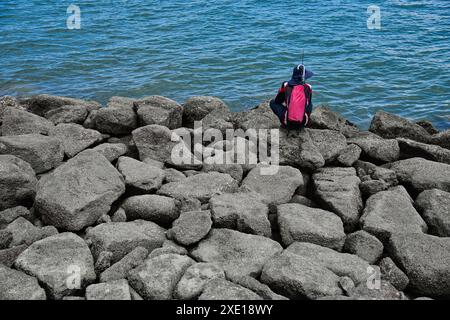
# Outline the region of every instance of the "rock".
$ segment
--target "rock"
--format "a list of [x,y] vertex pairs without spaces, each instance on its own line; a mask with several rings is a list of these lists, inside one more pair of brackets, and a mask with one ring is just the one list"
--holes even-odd
[[385,191],[379,192],[368,199],[362,216],[360,220],[361,228],[366,231],[374,235],[383,242],[387,242],[390,236],[402,232],[421,233],[427,231],[427,226],[415,209],[412,204],[412,200],[403,186],[398,186]]
[[98,225],[98,224],[112,222],[111,219],[111,217],[107,214],[103,214],[96,222],[95,224]]
[[418,125],[410,121],[399,116],[382,111],[378,111],[374,116],[370,125],[369,131],[370,131],[386,139],[394,139],[399,137],[406,138],[421,142],[428,142],[430,139],[430,135],[425,129]]
[[129,288],[130,293],[131,297],[131,300],[143,301],[144,300],[130,285]]
[[313,174],[312,178],[315,190],[315,194],[319,202],[321,202],[324,208],[337,214],[343,221],[345,230],[348,232],[354,230],[358,223],[360,212],[363,207],[361,196],[359,188],[360,180],[356,175],[356,172],[354,168],[331,168],[322,168],[318,170]]
[[29,221],[22,217],[19,217],[8,225],[5,230],[10,232],[12,236],[12,240],[10,244],[11,247],[17,246],[23,244],[29,245],[36,241],[41,239],[43,235],[40,229],[36,227]]
[[415,192],[419,193],[425,190],[437,188],[450,193],[450,165],[431,161],[420,158],[412,158],[410,159],[402,160],[389,164],[388,168],[395,172],[400,183],[401,183]]
[[253,275],[257,276],[260,273],[265,262],[277,253],[281,252],[282,248],[280,244],[268,238],[260,236],[245,234],[237,231],[226,229],[211,229],[208,237],[204,239],[195,247],[189,252],[197,261],[204,262],[211,262],[216,263],[224,269],[226,273],[241,275]]
[[234,163],[228,164],[211,164],[207,163],[207,162],[209,158],[204,160],[205,161],[202,167],[202,171],[205,172],[211,172],[213,171],[228,174],[234,179],[238,182],[242,182],[241,181],[243,177],[243,167],[239,164]]
[[351,166],[358,160],[361,154],[362,150],[358,145],[354,144],[349,144],[345,149],[341,150],[337,158],[337,162],[344,166],[350,167]]
[[390,257],[386,257],[381,260],[379,264],[380,269],[381,273],[381,279],[390,282],[397,290],[401,291],[405,290],[409,283],[409,279],[408,278],[401,269],[397,267]]
[[[28,209],[22,206],[16,206],[18,207],[14,207],[1,211],[0,214],[0,229],[4,228],[5,227],[10,223],[17,219],[19,217],[23,217],[29,220],[31,219],[31,215]],[[0,158],[1,160],[1,155]]]
[[194,128],[194,121],[199,121],[203,119],[206,115],[212,111],[217,109],[224,110],[228,110],[227,105],[223,101],[218,98],[209,96],[195,96],[188,99],[183,105],[183,126],[190,128]]
[[90,129],[86,129],[82,126],[78,124],[70,124],[62,123],[53,128],[50,132],[50,136],[57,138],[61,143],[63,145],[65,154],[70,158],[74,157],[75,155],[84,150],[99,142],[103,139],[101,134],[97,131]]
[[173,221],[179,217],[179,211],[176,202],[173,198],[157,195],[142,195],[138,196],[134,196],[126,199],[122,205],[122,207],[125,211],[128,220],[132,220],[141,219],[151,221],[164,226],[169,226]]
[[69,105],[81,105],[85,106],[88,111],[99,109],[101,106],[100,104],[94,101],[89,101],[65,97],[55,96],[44,94],[35,95],[25,99],[20,100],[20,104],[26,106],[28,111],[38,115],[43,116],[51,110],[57,109],[64,106]]
[[355,287],[355,285],[353,281],[350,277],[345,276],[339,278],[339,285],[342,290],[347,294],[349,294]]
[[112,97],[109,101],[107,107],[99,109],[95,114],[95,126],[98,131],[105,133],[116,135],[121,135],[128,134],[138,127],[138,118],[134,110],[133,104],[134,100],[132,99],[121,97]]
[[450,193],[437,189],[430,189],[432,190],[427,190],[420,193],[415,202],[422,217],[428,225],[430,234],[442,237],[450,237],[450,216],[449,212],[450,204]]
[[344,118],[338,113],[333,111],[327,107],[320,106],[313,109],[310,119],[311,119],[311,124],[313,128],[322,129],[328,129],[338,131],[348,138],[360,131],[355,125]]
[[38,278],[39,282],[45,286],[47,294],[54,299],[60,299],[64,296],[72,294],[94,281],[96,277],[94,270],[94,262],[88,247],[83,239],[72,233],[62,233],[41,240],[34,243],[19,255],[15,263],[15,267],[19,270]]
[[152,258],[148,258],[143,264],[130,272],[128,278],[130,284],[144,299],[151,300],[169,300],[173,298],[173,293],[177,284],[187,269],[196,262],[195,261],[184,255],[173,254],[169,253]]
[[280,127],[280,123],[278,118],[274,114],[269,105],[269,101],[265,101],[260,104],[254,108],[248,111],[242,112],[236,115],[237,126],[245,131],[249,129],[276,129]]
[[381,191],[387,190],[388,188],[388,184],[382,180],[367,180],[369,181],[365,181],[361,182],[360,187],[361,192],[366,198]]
[[97,259],[94,266],[95,271],[97,275],[101,273],[107,269],[111,266],[112,256],[113,258],[113,253],[109,251],[102,251],[97,258]]
[[325,160],[317,147],[313,143],[308,131],[304,130],[298,131],[288,131],[280,128],[279,147],[279,161],[281,165],[285,165],[303,168],[310,170],[315,170],[325,165]]
[[117,262],[134,249],[139,246],[146,248],[150,252],[159,247],[161,247],[165,239],[164,229],[152,222],[141,220],[136,220],[131,222],[103,223],[91,229],[87,232],[87,237],[92,243],[92,251],[95,258],[103,251],[109,251],[113,252],[113,263]]
[[304,205],[310,207],[317,207],[313,201],[309,199],[304,196],[299,195],[295,194],[289,202],[290,203],[294,203]]
[[64,150],[63,146],[57,138],[34,134],[27,134],[29,135],[9,136],[4,136],[0,137],[0,154],[7,154],[16,156],[29,163],[36,173],[41,173],[47,171],[60,165],[64,156]]
[[4,265],[8,267],[12,267],[14,263],[17,258],[28,246],[24,244],[25,245],[22,245],[6,249],[0,250],[0,265]]
[[210,208],[208,207],[203,207],[209,205],[207,204],[202,205],[200,201],[198,199],[192,198],[187,198],[185,199],[180,199],[179,201],[180,205],[179,206],[180,212],[185,212],[196,211],[207,210]]
[[132,194],[143,194],[156,192],[161,186],[165,175],[164,170],[139,161],[132,158],[122,156],[118,159],[117,166],[119,172],[123,175],[128,192]]
[[112,162],[116,160],[121,156],[125,155],[128,151],[128,149],[126,145],[122,143],[103,143],[93,148],[93,150],[101,154],[106,157],[108,161]]
[[270,287],[260,282],[254,278],[249,276],[241,276],[230,274],[232,275],[227,275],[227,280],[246,288],[254,292],[258,295],[265,300],[289,300],[285,297],[277,294],[272,291]]
[[8,248],[13,240],[13,234],[11,231],[7,230],[0,230],[0,250],[2,250]]
[[197,298],[203,291],[208,282],[214,279],[220,278],[225,280],[225,274],[223,270],[215,264],[211,263],[195,263],[188,268],[176,286],[174,293],[174,295],[177,299],[186,300],[191,300]]
[[230,175],[214,172],[202,173],[192,176],[191,176],[184,180],[165,184],[158,190],[158,194],[180,199],[185,198],[195,198],[199,200],[203,203],[208,202],[213,195],[223,193],[232,193],[236,191],[238,187],[238,183]]
[[272,233],[270,223],[268,219],[269,209],[267,205],[261,201],[261,198],[257,195],[250,193],[246,193],[238,192],[240,193],[227,194],[229,193],[213,196],[209,201],[214,228],[225,228],[236,229],[241,232],[270,237]]
[[277,207],[278,223],[282,240],[284,245],[288,246],[296,241],[313,243],[340,251],[342,249],[345,239],[345,235],[342,221],[338,216],[331,212],[320,209],[316,209],[298,204],[284,204]]
[[51,110],[45,113],[45,118],[46,118],[56,125],[62,123],[70,123],[83,124],[88,115],[88,110],[86,106],[82,105],[64,105],[64,106]]
[[173,239],[178,243],[187,246],[192,245],[198,242],[206,236],[209,232],[212,226],[211,215],[210,211],[194,211],[188,212],[181,213],[179,218],[173,222],[173,225],[171,229],[167,231],[167,236],[169,239]]
[[435,129],[432,123],[426,120],[421,120],[416,122],[416,124],[420,126],[426,130],[429,134],[433,135],[439,133],[439,131]]
[[436,134],[431,137],[431,143],[442,147],[448,149],[450,149],[450,129]]
[[429,235],[418,233],[406,233],[392,235],[389,248],[390,256],[400,268],[405,271],[410,281],[408,288],[417,295],[421,295],[433,297],[450,297],[450,238],[441,238]]
[[10,107],[16,108],[20,110],[25,110],[23,106],[20,106],[16,98],[11,96],[0,96],[0,124],[3,120],[3,116],[5,109],[9,108]]
[[122,280],[118,280],[106,283],[92,284],[86,288],[86,300],[131,300],[131,297],[128,282],[124,279],[120,279]]
[[[2,210],[24,204],[25,205],[31,205],[35,196],[37,181],[34,171],[28,163],[17,157],[12,155],[0,155],[0,210]],[[1,211],[0,216],[0,225],[11,222],[10,217],[14,213]]]
[[344,149],[347,148],[347,145],[345,136],[338,132],[331,130],[321,129],[323,130],[315,129],[307,129],[312,141],[316,146],[323,157],[326,163],[330,163],[335,160]]
[[388,187],[396,186],[398,183],[397,177],[395,171],[383,167],[379,167],[371,163],[358,160],[354,165],[357,171],[359,177],[362,179],[363,176],[369,175],[370,179],[378,180],[386,183]]
[[182,126],[183,107],[173,100],[160,96],[151,96],[134,102],[134,104],[141,126],[156,124],[168,127],[170,129],[175,129]]
[[119,198],[124,192],[125,188],[122,177],[109,162],[105,157],[94,151],[90,150],[86,150],[68,161],[59,167],[51,174],[41,178],[38,185],[35,203],[35,207],[42,216],[43,220],[47,223],[66,230],[77,231],[87,226],[93,225],[102,215],[108,213],[113,202]]
[[188,251],[182,246],[178,244],[171,240],[167,239],[163,244],[163,249],[169,249],[173,251],[175,253],[183,255],[187,255],[188,253]]
[[143,247],[137,247],[131,251],[120,260],[105,270],[101,273],[99,278],[101,282],[108,282],[122,279],[127,277],[128,272],[142,264],[143,264],[149,253],[147,249]]
[[295,168],[287,166],[278,166],[276,174],[266,173],[267,167],[260,165],[250,171],[247,176],[240,185],[261,195],[263,202],[267,204],[276,205],[286,203],[291,199],[295,192],[303,183],[303,177],[300,171]]
[[46,295],[44,290],[39,285],[37,279],[17,270],[14,270],[0,264],[0,285],[2,289],[0,292],[0,300],[46,300]]
[[226,134],[226,130],[230,129],[234,129],[233,121],[234,119],[234,114],[227,109],[215,109],[209,113],[203,118],[201,123],[202,127],[201,128],[204,134],[210,129],[216,129],[220,131],[224,135]]
[[186,176],[181,172],[173,168],[166,168],[168,169],[164,169],[165,175],[164,182],[162,183],[178,182],[186,179]]
[[374,264],[378,261],[382,254],[384,248],[382,243],[374,236],[360,229],[359,231],[349,234],[345,240],[344,251],[349,253],[354,254],[365,260],[370,264]]
[[4,109],[2,126],[1,127],[1,131],[3,136],[9,136],[29,134],[42,134],[47,135],[54,126],[53,123],[42,117],[14,107],[8,107]]
[[421,157],[433,161],[445,163],[450,165],[450,150],[445,148],[440,147],[435,145],[431,145],[414,141],[412,140],[401,138],[397,138],[400,148],[402,158]]
[[85,120],[82,125],[86,128],[89,129],[96,129],[96,117],[98,110],[91,110],[88,114]]
[[406,300],[404,293],[400,292],[388,282],[381,280],[379,289],[373,289],[369,288],[367,284],[363,283],[358,286],[351,291],[349,295],[352,299],[357,300]]
[[206,284],[202,293],[197,300],[240,300],[263,300],[260,296],[248,289],[239,285],[233,283],[224,279],[214,279]]
[[347,140],[348,143],[352,143],[358,145],[362,149],[362,153],[363,157],[369,158],[371,161],[384,163],[398,160],[400,156],[400,149],[397,140],[393,139],[384,139],[372,133],[368,132],[362,132],[358,134]]
[[172,132],[167,127],[156,125],[149,125],[132,131],[133,139],[139,152],[139,159],[143,161],[147,158],[170,164],[172,151],[177,142],[172,141]]
[[111,222],[125,222],[127,221],[127,217],[124,209],[123,208],[119,208],[111,217]]

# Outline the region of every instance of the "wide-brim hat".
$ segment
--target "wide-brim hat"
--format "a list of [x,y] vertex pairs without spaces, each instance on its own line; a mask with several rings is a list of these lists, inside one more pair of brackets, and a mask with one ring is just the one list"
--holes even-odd
[[[292,78],[288,81],[289,85],[297,85],[301,84],[305,81],[315,75],[314,74],[313,72],[307,69],[306,69],[304,65],[300,64],[293,69]],[[304,69],[304,74],[303,72]]]

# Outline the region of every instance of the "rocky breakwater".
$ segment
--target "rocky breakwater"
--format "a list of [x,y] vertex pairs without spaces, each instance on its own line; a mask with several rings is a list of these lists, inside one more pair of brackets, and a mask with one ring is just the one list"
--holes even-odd
[[[114,96],[104,108],[96,102],[40,94],[22,100],[3,96],[0,101],[0,299],[137,299],[383,299],[450,298],[450,131],[436,132],[428,122],[415,123],[385,112],[377,112],[368,131],[364,132],[327,107],[316,107],[311,115],[312,127],[297,133],[283,130],[265,101],[249,111],[232,113],[222,101],[213,97],[192,97],[183,104],[158,96],[135,99]],[[219,163],[207,160],[180,163],[173,160],[172,151],[179,141],[174,141],[172,133],[194,135],[194,122],[202,120],[203,130],[211,128],[223,134],[228,129],[279,129],[277,146],[280,167],[271,174],[264,174],[263,148],[255,149],[250,134],[225,140],[195,141],[184,145],[186,150],[209,151],[209,156],[252,155],[257,162]],[[244,148],[237,148],[237,141],[243,142]],[[197,161],[194,151],[189,157]]]

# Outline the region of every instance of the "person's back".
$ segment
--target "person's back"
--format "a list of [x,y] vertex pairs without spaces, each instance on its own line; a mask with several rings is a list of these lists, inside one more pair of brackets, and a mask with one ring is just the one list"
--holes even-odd
[[272,110],[278,117],[282,125],[289,129],[300,129],[308,125],[311,112],[312,112],[312,86],[304,81],[313,76],[313,73],[305,68],[304,65],[299,65],[294,68],[291,80],[282,83],[277,95],[274,99],[270,101],[270,106]]

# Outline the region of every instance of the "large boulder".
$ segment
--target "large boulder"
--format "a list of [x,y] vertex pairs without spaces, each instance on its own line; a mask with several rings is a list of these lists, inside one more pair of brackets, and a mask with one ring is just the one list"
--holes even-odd
[[209,173],[201,173],[191,176],[184,180],[165,184],[158,190],[158,194],[180,199],[195,198],[204,203],[208,202],[213,195],[223,193],[231,193],[236,191],[238,187],[238,183],[230,175],[216,172],[211,172]]
[[9,154],[14,155],[29,163],[36,173],[41,173],[47,171],[60,165],[64,156],[64,150],[63,146],[57,138],[36,134],[26,134],[28,135],[10,136],[4,136],[0,137],[0,154]]
[[97,110],[95,114],[95,125],[96,129],[103,133],[119,135],[129,134],[138,127],[138,118],[133,106],[135,100],[122,97],[112,97],[109,101],[107,107]]
[[168,230],[166,235],[170,239],[174,239],[178,243],[182,245],[187,246],[192,245],[198,242],[206,236],[209,232],[212,226],[211,215],[210,211],[195,211],[185,212],[181,213],[178,219],[173,222],[172,228]]
[[94,263],[91,253],[87,245],[83,239],[72,233],[63,233],[40,240],[34,243],[20,254],[15,263],[15,268],[35,277],[44,285],[49,296],[54,299],[60,299],[65,296],[78,292],[95,280]]
[[35,278],[24,273],[7,267],[0,264],[0,286],[3,290],[0,290],[0,300],[46,300],[46,294],[43,288],[41,288],[36,278]]
[[383,242],[387,242],[390,236],[402,232],[421,233],[427,231],[427,226],[412,204],[412,200],[403,186],[398,186],[385,191],[380,192],[372,196],[367,200],[365,209],[361,217],[360,222],[362,229],[374,235]]
[[425,159],[416,157],[391,163],[387,167],[396,173],[398,181],[414,192],[418,193],[426,190],[435,188],[450,192],[450,165],[442,163],[430,161]]
[[368,132],[361,132],[348,139],[347,141],[354,144],[358,145],[362,150],[362,156],[371,160],[375,162],[379,162],[383,163],[387,162],[391,162],[399,159],[400,155],[400,149],[397,140],[393,139],[384,139],[372,133]]
[[251,170],[243,181],[241,186],[244,187],[261,195],[262,201],[267,204],[276,205],[286,203],[291,199],[297,189],[303,186],[303,178],[302,173],[298,169],[288,166],[278,166],[276,172],[264,171],[269,169],[263,165],[258,165],[257,167]]
[[291,203],[277,206],[277,213],[278,223],[282,240],[284,245],[288,246],[296,241],[313,243],[340,251],[345,241],[345,235],[342,221],[338,216],[331,212],[320,209],[311,208],[300,204]]
[[182,125],[183,107],[173,100],[160,96],[151,96],[135,101],[134,104],[139,120],[141,126],[156,124],[168,127],[170,129],[175,129],[181,127]]
[[153,193],[158,190],[161,186],[165,176],[165,172],[161,169],[129,157],[122,156],[118,159],[117,168],[124,178],[127,189],[127,191],[133,194],[140,194]]
[[252,291],[242,286],[221,278],[217,278],[219,279],[214,279],[207,283],[202,293],[197,300],[234,300],[238,301],[243,300],[262,300],[262,298],[258,295]]
[[419,125],[412,122],[399,116],[382,111],[378,111],[374,116],[370,125],[369,130],[374,133],[384,138],[389,139],[394,139],[400,137],[411,139],[417,141],[426,143],[430,141],[431,137],[429,133],[423,128]]
[[216,195],[211,198],[209,204],[214,227],[219,228],[225,228],[236,229],[241,232],[271,237],[271,226],[268,219],[269,209],[259,196],[252,193],[244,193],[240,192],[231,194],[227,193]]
[[332,130],[320,129],[307,129],[313,143],[318,149],[322,155],[326,163],[333,162],[339,155],[347,146],[346,139],[344,135],[338,132]]
[[137,247],[141,246],[145,248],[150,252],[155,249],[161,247],[165,239],[165,231],[163,228],[152,222],[141,220],[136,220],[131,222],[114,222],[101,224],[89,230],[86,235],[92,244],[92,251],[95,258],[99,256],[102,251],[109,251],[113,253],[112,260],[113,263],[117,262],[130,252]]
[[322,168],[313,174],[312,178],[315,190],[315,194],[318,201],[322,203],[325,208],[337,214],[342,220],[346,231],[351,231],[356,228],[363,205],[359,187],[360,179],[356,176],[356,172],[354,168],[328,167],[330,168]]
[[83,105],[66,105],[59,108],[48,111],[45,115],[45,119],[46,118],[56,125],[62,123],[72,123],[83,124],[88,115],[88,108]]
[[15,97],[9,96],[0,96],[0,124],[3,120],[3,115],[5,110],[10,107],[16,108],[21,110],[25,110],[25,108],[19,104],[19,103]]
[[445,163],[450,165],[450,150],[448,149],[433,145],[417,142],[413,140],[401,138],[397,138],[400,148],[402,158],[421,157],[433,161]]
[[280,244],[268,238],[260,236],[247,234],[228,229],[212,229],[207,238],[203,239],[198,245],[191,249],[190,253],[197,261],[206,262],[215,262],[224,269],[226,273],[241,275],[249,275],[256,276],[260,273],[265,262],[273,256],[282,251],[282,248]]
[[410,281],[408,288],[416,294],[419,295],[435,297],[450,297],[450,238],[441,238],[421,233],[403,233],[392,235],[390,240],[389,251],[392,258],[406,273]]
[[416,199],[415,203],[418,209],[429,228],[429,232],[432,234],[443,237],[450,237],[450,193],[436,189],[422,191]]
[[44,221],[64,230],[76,231],[93,224],[104,214],[108,213],[112,203],[116,200],[124,193],[125,189],[122,176],[109,162],[105,157],[94,151],[90,150],[86,150],[73,158],[63,165],[54,170],[52,173],[41,178],[38,185],[35,203],[35,207],[41,215]]
[[17,157],[12,155],[0,155],[0,210],[2,210],[20,205],[32,205],[36,191],[37,180],[33,169],[28,163]]
[[125,211],[126,215],[129,220],[134,220],[139,219],[152,221],[160,225],[167,226],[171,224],[179,215],[179,209],[175,199],[168,197],[157,195],[139,195],[137,196],[129,197],[122,203],[122,207]]
[[36,95],[20,100],[20,104],[26,107],[28,111],[29,111],[40,116],[45,116],[45,114],[51,110],[57,109],[64,106],[69,105],[81,105],[85,106],[88,111],[99,109],[101,106],[98,102],[85,100],[76,99],[65,97],[56,96],[44,94],[39,94],[41,95]]
[[279,120],[275,114],[274,114],[269,105],[269,101],[264,101],[253,109],[236,114],[235,120],[237,124],[237,127],[242,129],[245,131],[249,129],[268,129],[279,128],[280,124]]
[[4,111],[3,116],[3,120],[1,128],[1,132],[3,136],[8,136],[28,134],[42,134],[47,135],[54,125],[48,120],[42,117],[17,108],[11,107],[7,107]]
[[187,269],[196,262],[194,260],[185,255],[180,255],[171,253],[167,253],[154,257],[150,257],[140,266],[130,271],[128,278],[130,284],[144,299],[151,300],[169,300],[173,299],[173,294],[177,284],[180,280]]
[[207,96],[195,96],[188,99],[183,105],[183,127],[193,128],[195,121],[200,121],[208,114],[214,110],[218,109],[223,110],[228,110],[227,105],[220,99],[215,97]]
[[58,139],[64,147],[64,151],[67,157],[71,158],[80,152],[90,147],[95,144],[99,143],[103,138],[100,132],[92,129],[87,129],[80,125],[76,124],[61,123],[55,127],[50,131],[49,135],[54,137]]
[[311,114],[311,123],[313,128],[322,129],[328,129],[338,131],[344,135],[344,136],[349,137],[359,132],[359,129],[352,123],[347,120],[339,114],[333,111],[329,108],[324,106],[320,106],[315,108],[314,108]]

